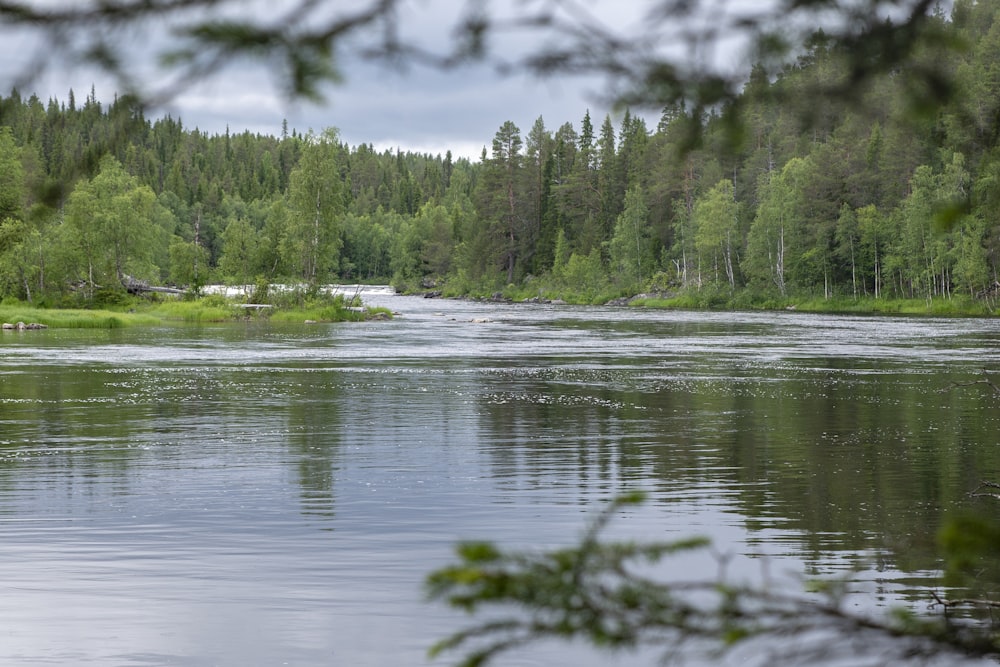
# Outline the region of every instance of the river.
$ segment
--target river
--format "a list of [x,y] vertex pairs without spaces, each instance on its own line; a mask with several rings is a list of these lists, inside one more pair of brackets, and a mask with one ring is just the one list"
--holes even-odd
[[[851,575],[855,604],[879,609],[899,603],[923,609],[939,568],[933,538],[945,514],[969,503],[967,494],[982,479],[1000,480],[1000,399],[981,380],[983,371],[1000,372],[1000,320],[837,317],[790,313],[700,313],[419,299],[369,289],[364,300],[398,312],[392,321],[330,325],[229,324],[84,331],[3,332],[0,349],[0,665],[431,665],[426,648],[469,619],[423,597],[423,577],[449,561],[458,539],[494,539],[505,545],[540,548],[570,544],[607,501],[625,490],[644,489],[650,500],[613,523],[615,535],[657,540],[704,535],[748,578],[764,567],[797,577]],[[547,645],[513,654],[499,665],[656,664],[645,655],[610,658],[580,646]],[[708,559],[691,564],[692,575],[719,567]]]

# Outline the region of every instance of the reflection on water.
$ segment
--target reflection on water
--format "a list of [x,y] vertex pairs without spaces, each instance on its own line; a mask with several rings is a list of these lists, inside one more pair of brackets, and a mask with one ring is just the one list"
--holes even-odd
[[[367,299],[401,312],[394,321],[344,325],[274,326],[257,324],[85,332],[52,330],[0,337],[0,582],[1,663],[108,665],[425,665],[425,648],[464,620],[421,599],[422,576],[449,560],[451,545],[459,538],[495,538],[510,544],[544,547],[571,541],[592,512],[622,489],[646,488],[652,501],[614,524],[619,533],[651,539],[707,534],[751,577],[765,560],[801,576],[860,570],[853,587],[883,605],[918,598],[938,566],[932,540],[942,518],[982,478],[1000,478],[996,400],[984,385],[953,387],[996,369],[999,325],[993,321],[838,318],[790,314],[707,314],[437,301],[376,294]],[[513,663],[607,664],[605,657],[556,647],[517,656]],[[710,573],[713,562],[691,565]]]

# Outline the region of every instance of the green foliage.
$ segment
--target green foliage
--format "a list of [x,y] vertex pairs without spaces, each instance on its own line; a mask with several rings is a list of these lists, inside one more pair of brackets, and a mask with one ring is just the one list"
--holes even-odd
[[188,322],[188,323],[232,321],[243,314],[230,304],[217,297],[210,296],[191,300],[173,300],[165,301],[148,310],[147,313],[163,320]]
[[342,180],[334,176],[337,172],[342,150],[336,130],[329,129],[319,136],[307,135],[299,163],[290,176],[287,225],[284,231],[281,250],[284,260],[298,278],[312,284],[331,282],[332,273],[339,264],[341,218],[345,211],[345,205]]
[[231,218],[223,231],[223,243],[221,256],[219,260],[218,268],[228,284],[246,284],[252,282],[254,276],[261,272],[261,239],[257,232],[245,218]]
[[639,289],[654,266],[652,242],[648,220],[649,212],[640,188],[631,188],[625,196],[624,210],[617,218],[614,229],[614,234],[609,244],[609,252],[613,273],[621,284],[631,288],[633,292]]
[[255,279],[253,290],[248,297],[248,303],[261,304],[269,304],[270,292],[270,282],[264,276],[259,276]]
[[575,295],[583,303],[593,303],[601,295],[606,292],[609,283],[607,274],[604,268],[599,248],[595,248],[587,254],[583,255],[575,253],[571,254],[566,263],[554,276],[559,286]]
[[391,311],[383,308],[375,309],[362,308],[360,299],[356,297],[349,298],[343,294],[330,295],[317,291],[307,291],[294,290],[280,294],[275,300],[279,307],[273,311],[265,311],[270,320],[278,322],[341,322],[362,321],[368,319],[391,319]]
[[733,289],[736,283],[735,260],[736,247],[739,242],[738,217],[739,213],[732,182],[727,179],[719,182],[697,201],[693,213],[693,224],[695,228],[695,245],[699,258],[699,265],[704,264],[706,268],[705,280],[717,285],[724,281]]
[[268,314],[269,320],[277,322],[294,322],[299,323],[307,321],[318,322],[328,322],[361,321],[365,319],[364,312],[350,310],[342,306],[332,305],[307,307],[284,309]]
[[151,220],[155,196],[150,188],[139,185],[135,179],[126,173],[119,162],[110,156],[102,159],[99,172],[92,180],[83,182],[74,190],[67,205],[66,223],[74,232],[70,240],[76,241],[78,253],[74,256],[77,276],[86,282],[91,290],[109,290],[130,276],[147,278],[154,274],[150,263],[155,235]]
[[[539,117],[525,135],[510,121],[502,123],[480,162],[343,145],[335,129],[309,135],[205,135],[169,118],[148,121],[133,98],[119,98],[105,108],[91,95],[81,107],[12,94],[0,103],[0,168],[0,294],[46,304],[117,287],[123,274],[155,283],[198,286],[211,279],[248,286],[260,275],[273,284],[388,281],[412,291],[435,289],[450,294],[533,294],[585,303],[641,292],[648,280],[686,293],[673,303],[702,307],[758,307],[851,297],[924,301],[923,312],[990,311],[1000,295],[993,279],[1000,271],[1000,163],[993,123],[1000,101],[1000,78],[995,76],[996,11],[957,3],[949,17],[918,12],[895,25],[879,19],[862,44],[820,33],[802,43],[792,63],[771,48],[788,39],[769,39],[743,90],[672,88],[695,96],[664,99],[662,118],[653,129],[626,110],[620,119],[606,117],[596,125],[589,112],[551,132]],[[885,57],[908,66],[895,70],[861,69]],[[918,99],[935,101],[935,115],[911,114]],[[962,95],[938,95],[923,74]],[[849,100],[814,96],[830,88],[851,93]],[[700,106],[692,100],[708,97],[730,101],[723,107]],[[886,54],[869,50],[890,40]],[[905,36],[909,51],[895,51]]]
[[7,127],[0,127],[0,220],[15,220],[21,218],[23,205],[25,199],[24,182],[24,172],[20,152],[15,142],[11,128]]
[[804,248],[805,208],[803,182],[811,165],[801,158],[793,158],[779,172],[766,175],[758,191],[760,199],[756,214],[749,230],[743,270],[752,286],[776,289],[781,296],[785,296],[788,289],[789,278],[795,274],[794,267],[799,264],[808,251]]
[[196,243],[176,239],[169,245],[170,267],[170,274],[173,280],[188,287],[193,293],[198,293],[208,281],[210,268],[208,250],[202,246]]
[[111,308],[119,310],[125,310],[135,307],[139,302],[138,298],[117,287],[98,289],[90,293],[87,301],[88,305],[98,308]]

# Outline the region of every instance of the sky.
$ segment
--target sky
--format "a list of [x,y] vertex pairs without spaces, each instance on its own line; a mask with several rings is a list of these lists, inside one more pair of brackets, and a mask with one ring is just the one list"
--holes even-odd
[[[283,120],[300,132],[337,127],[343,141],[353,146],[368,142],[380,150],[400,150],[443,155],[449,149],[455,157],[478,159],[504,121],[513,121],[525,135],[540,115],[551,132],[568,121],[577,128],[588,109],[597,128],[609,112],[617,127],[621,115],[609,104],[607,82],[593,77],[561,77],[541,79],[527,74],[499,75],[491,65],[472,65],[445,72],[417,65],[398,70],[363,62],[343,52],[340,59],[343,82],[322,89],[326,100],[321,104],[286,99],[274,70],[256,62],[232,64],[200,84],[190,87],[146,115],[153,118],[169,114],[191,129],[195,127],[210,134],[243,131],[280,135]],[[404,37],[431,48],[450,41],[450,28],[458,18],[464,0],[404,0],[399,19]],[[70,87],[80,101],[94,88],[99,100],[107,103],[115,96],[115,87],[103,73],[65,62],[57,62],[32,80],[33,90],[20,89],[23,96],[35,91],[43,100],[53,97],[65,102]],[[603,24],[627,34],[640,30],[648,1],[576,0],[578,6]],[[0,89],[5,93],[37,45],[32,35],[0,29],[0,64]],[[152,31],[124,44],[139,62],[152,62],[157,45],[163,45],[165,31]],[[510,36],[500,47],[515,53],[537,47],[537,33]],[[661,114],[659,109],[635,109],[632,114],[642,115],[652,127]],[[246,0],[247,11],[273,11],[274,0],[267,3]],[[727,0],[704,0],[706,5],[723,4]],[[148,77],[154,81],[159,74],[152,70]],[[513,0],[493,6],[512,6]]]
[[604,99],[601,81],[542,79],[526,75],[498,76],[487,67],[473,67],[466,71],[445,73],[417,68],[406,73],[368,65],[354,68],[343,83],[324,88],[325,102],[321,104],[286,100],[280,91],[269,89],[270,81],[261,86],[248,85],[256,76],[245,71],[184,93],[165,108],[172,115],[181,117],[186,127],[196,126],[211,133],[243,130],[278,135],[284,119],[300,132],[336,127],[342,139],[352,146],[362,143],[372,143],[376,148],[438,154],[450,150],[454,156],[478,160],[483,148],[490,146],[494,135],[505,121],[513,121],[524,135],[540,115],[551,132],[567,121],[578,127],[585,113],[602,120],[606,114],[619,115]]

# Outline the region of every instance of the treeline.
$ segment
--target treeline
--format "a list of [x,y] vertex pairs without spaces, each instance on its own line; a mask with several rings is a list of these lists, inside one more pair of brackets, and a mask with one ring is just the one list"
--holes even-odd
[[[913,68],[933,72],[941,90],[917,89],[907,71],[889,71],[857,91],[837,43],[818,32],[796,62],[774,71],[757,64],[738,103],[721,109],[694,110],[678,105],[665,109],[655,127],[627,111],[618,123],[589,117],[551,129],[541,117],[525,132],[510,121],[502,124],[478,162],[346,145],[333,129],[319,133],[206,135],[170,117],[150,121],[130,99],[102,105],[92,92],[82,103],[23,97],[16,90],[0,101],[0,295],[48,303],[93,298],[121,289],[123,276],[192,288],[215,283],[380,281],[465,294],[497,292],[590,301],[647,291],[683,293],[698,303],[785,303],[794,298],[960,298],[994,304],[1000,249],[1000,10],[991,3],[958,0],[949,15],[934,16],[910,58]],[[812,92],[841,80],[851,95],[816,100]],[[946,96],[949,101],[921,114],[921,102]]]
[[105,108],[92,93],[79,105],[71,91],[67,102],[23,97],[16,91],[0,101],[0,295],[51,302],[121,290],[123,276],[196,288],[212,280],[238,284],[286,281],[386,280],[411,259],[402,256],[407,238],[449,202],[469,201],[475,171],[468,161],[406,153],[375,152],[369,145],[348,149],[331,129],[320,134],[283,133],[278,137],[247,133],[210,136],[169,117],[150,122],[130,99],[118,99]]

